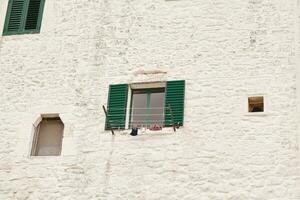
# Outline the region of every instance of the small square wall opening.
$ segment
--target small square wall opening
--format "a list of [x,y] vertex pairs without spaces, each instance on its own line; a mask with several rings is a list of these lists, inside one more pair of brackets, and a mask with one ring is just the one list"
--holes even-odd
[[251,97],[248,97],[248,112],[264,112],[264,97],[262,96],[255,96]]

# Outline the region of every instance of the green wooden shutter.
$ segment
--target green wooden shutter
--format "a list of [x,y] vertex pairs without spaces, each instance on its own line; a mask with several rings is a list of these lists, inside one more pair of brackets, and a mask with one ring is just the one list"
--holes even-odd
[[20,30],[21,32],[23,16],[25,11],[25,0],[10,0],[8,6],[5,24],[4,31],[4,35],[7,34],[11,34],[18,33]]
[[174,123],[177,124],[179,123],[181,127],[182,126],[184,121],[184,108],[185,88],[185,81],[183,80],[180,80],[176,81],[168,81],[166,85],[166,89],[165,106],[165,126],[172,126],[172,121],[171,114],[168,108],[169,104],[171,106],[174,118]]
[[127,84],[120,84],[116,85],[110,85],[108,99],[108,104],[107,108],[108,116],[106,120],[106,130],[111,129],[125,129],[126,113],[127,106],[128,86]]
[[40,31],[41,24],[45,0],[10,0],[8,6],[5,23],[3,34],[4,35],[22,34],[27,33],[36,33]]
[[27,13],[26,21],[25,26],[25,30],[30,30],[39,31],[40,29],[40,27],[42,16],[44,4],[44,0],[29,0],[28,8]]

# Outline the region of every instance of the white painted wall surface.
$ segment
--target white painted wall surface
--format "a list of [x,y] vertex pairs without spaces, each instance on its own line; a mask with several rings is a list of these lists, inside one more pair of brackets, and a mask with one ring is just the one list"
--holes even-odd
[[[46,0],[41,33],[37,34],[0,37],[0,68],[1,72],[0,87],[0,200],[55,200],[111,199],[148,200],[160,199],[207,200],[299,200],[299,159],[296,78],[298,63],[298,39],[295,29],[299,22],[295,18],[297,11],[297,0],[213,0],[179,0],[175,1],[153,0],[93,0],[89,1],[67,0]],[[122,132],[113,137],[104,130],[105,119],[101,106],[107,103],[108,84],[171,80],[186,79],[185,127],[174,133],[168,129],[158,133],[132,137]],[[44,113],[59,113],[65,125],[62,153],[61,157],[29,157],[34,122]],[[266,115],[248,115],[247,110],[247,96],[257,94],[266,96]],[[8,0],[0,0],[0,31],[2,31]],[[168,73],[152,76],[139,73],[143,70],[151,70],[162,69]]]

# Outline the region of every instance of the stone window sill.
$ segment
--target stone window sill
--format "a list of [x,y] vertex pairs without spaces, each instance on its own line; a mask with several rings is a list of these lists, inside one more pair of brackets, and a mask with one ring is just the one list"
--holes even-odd
[[266,112],[251,112],[253,113],[249,112],[244,115],[246,116],[259,116],[260,117],[267,116],[270,114]]

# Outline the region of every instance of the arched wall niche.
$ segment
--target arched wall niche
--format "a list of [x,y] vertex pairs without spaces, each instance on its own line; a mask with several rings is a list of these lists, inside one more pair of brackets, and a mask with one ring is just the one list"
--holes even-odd
[[34,127],[33,126],[34,131],[33,136],[30,155],[33,156],[60,156],[62,151],[62,143],[64,132],[64,124],[59,114],[54,113],[54,114],[50,113],[52,114],[41,114],[36,120],[33,125]]

